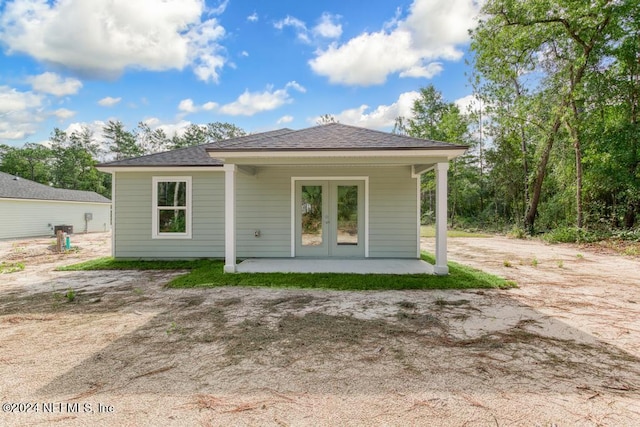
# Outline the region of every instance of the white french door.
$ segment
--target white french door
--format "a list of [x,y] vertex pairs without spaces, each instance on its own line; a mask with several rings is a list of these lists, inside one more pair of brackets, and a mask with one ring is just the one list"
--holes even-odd
[[297,180],[295,184],[295,255],[302,257],[365,257],[365,182],[361,180]]

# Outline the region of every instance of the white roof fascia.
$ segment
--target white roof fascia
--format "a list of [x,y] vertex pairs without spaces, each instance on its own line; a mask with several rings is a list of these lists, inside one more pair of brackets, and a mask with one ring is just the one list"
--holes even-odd
[[468,148],[453,148],[449,149],[430,149],[426,150],[420,149],[394,150],[395,149],[385,150],[312,150],[308,151],[302,150],[284,150],[280,151],[266,150],[228,151],[217,150],[208,152],[210,157],[222,160],[231,159],[254,158],[316,158],[373,157],[389,158],[404,157],[445,157],[450,160],[463,154]]
[[213,171],[220,172],[224,172],[223,165],[218,166],[147,166],[114,166],[96,167],[99,171],[107,173],[120,172],[209,172]]

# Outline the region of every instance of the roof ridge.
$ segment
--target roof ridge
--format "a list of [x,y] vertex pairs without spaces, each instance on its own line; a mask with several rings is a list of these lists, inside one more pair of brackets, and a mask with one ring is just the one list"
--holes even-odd
[[[271,135],[278,132],[277,136],[281,136],[296,131],[288,128],[282,128],[280,129],[276,129],[269,131],[261,132],[253,134],[248,134],[241,137],[233,138],[225,140],[216,141],[208,144],[219,144],[220,148],[223,148],[220,145],[221,142],[237,140],[244,137],[253,136],[262,136],[259,138],[273,138],[277,135]],[[223,144],[224,147],[231,147],[239,144],[244,141],[239,141],[234,143],[228,144]]]
[[364,130],[381,134],[387,137],[390,136],[403,138],[413,140],[425,141],[441,143],[448,144],[453,144],[448,142],[427,138],[414,137],[409,135],[400,134],[392,132],[387,132],[375,129],[360,127],[353,125],[345,124],[336,122],[334,123],[321,124],[307,129],[311,129],[319,127],[326,126],[337,125],[354,129],[361,131]]

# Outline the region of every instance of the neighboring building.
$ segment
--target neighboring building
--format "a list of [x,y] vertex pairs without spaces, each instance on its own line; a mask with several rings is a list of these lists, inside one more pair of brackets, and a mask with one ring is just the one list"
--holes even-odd
[[37,183],[23,178],[0,172],[0,239],[54,235],[54,227],[60,225],[73,226],[73,233],[94,232],[102,232],[111,230],[111,201],[95,192],[60,189]]
[[113,256],[117,258],[173,259],[188,258],[224,258],[226,272],[236,272],[236,258],[332,257],[339,258],[420,258],[420,175],[435,168],[437,181],[436,250],[435,273],[446,274],[447,168],[450,160],[464,153],[468,147],[414,138],[334,123],[300,130],[281,129],[183,149],[101,164],[98,169],[112,174],[113,214]]

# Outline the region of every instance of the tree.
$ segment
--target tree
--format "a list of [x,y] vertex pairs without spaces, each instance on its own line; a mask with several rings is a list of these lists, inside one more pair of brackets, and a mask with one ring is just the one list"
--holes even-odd
[[[599,68],[607,61],[607,50],[625,17],[632,7],[632,1],[614,2],[605,0],[592,2],[576,2],[568,0],[532,0],[527,2],[508,0],[490,0],[482,7],[485,18],[472,33],[472,49],[475,53],[477,81],[486,82],[482,87],[483,96],[490,101],[498,101],[505,95],[501,91],[510,80],[527,103],[535,105],[536,117],[519,116],[523,123],[536,123],[537,140],[542,142],[535,157],[537,164],[524,221],[526,227],[533,231],[539,205],[543,197],[543,188],[554,144],[559,137],[572,141],[575,160],[575,194],[576,226],[582,227],[582,174],[583,130],[586,116],[580,101],[585,98],[584,87],[586,81],[597,76]],[[560,133],[564,124],[568,135]]]
[[316,124],[319,125],[324,125],[334,123],[339,123],[339,122],[335,117],[334,115],[328,114],[323,114],[316,120]]
[[52,171],[51,169],[52,183],[55,187],[76,190],[94,191],[110,198],[110,181],[106,179],[107,174],[98,171],[95,167],[97,163],[95,156],[99,153],[97,144],[93,138],[93,134],[88,128],[84,127],[80,130],[69,134],[55,127],[50,139],[53,154]]
[[0,147],[1,159],[0,170],[7,173],[29,179],[33,181],[48,185],[51,179],[50,168],[52,157],[52,150],[43,145],[32,143],[27,143],[21,148],[11,147],[4,145]]
[[[454,103],[445,101],[442,95],[432,84],[420,89],[420,96],[414,102],[412,109],[412,116],[408,118],[398,117],[395,122],[394,132],[418,138],[430,139],[455,143],[471,143],[468,132],[469,128],[469,118],[463,114]],[[449,174],[451,200],[449,216],[453,227],[457,213],[471,218],[477,212],[477,207],[472,200],[479,197],[478,171],[473,156],[465,155],[455,160]],[[435,190],[433,174],[428,173],[422,175],[421,189],[422,195],[422,211],[430,215],[435,211],[433,196]],[[461,198],[464,190],[465,198]]]
[[135,133],[138,146],[142,152],[142,154],[150,154],[165,151],[169,148],[170,141],[165,132],[160,128],[152,130],[148,124],[143,122],[139,122]]
[[245,131],[239,127],[233,124],[225,122],[211,122],[206,125],[207,142],[211,142],[220,141],[233,138],[241,137],[246,135]]
[[234,138],[246,135],[245,131],[233,124],[222,122],[213,122],[205,125],[191,124],[187,128],[182,136],[175,135],[172,140],[172,148],[174,149],[198,145],[220,141],[227,139]]
[[103,136],[109,145],[108,144],[109,151],[115,155],[115,160],[119,160],[139,156],[143,154],[143,150],[137,143],[135,134],[126,130],[122,122],[110,120],[103,128]]

